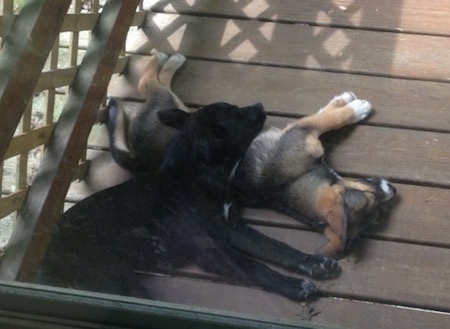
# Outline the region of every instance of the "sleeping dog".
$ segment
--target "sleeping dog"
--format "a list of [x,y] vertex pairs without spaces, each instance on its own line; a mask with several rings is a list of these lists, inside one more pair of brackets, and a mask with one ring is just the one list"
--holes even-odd
[[63,214],[58,223],[39,271],[37,283],[143,297],[152,297],[144,294],[135,271],[150,271],[156,267],[160,270],[167,271],[175,267],[195,264],[207,272],[224,276],[231,281],[254,285],[294,300],[304,300],[316,294],[318,288],[309,280],[287,276],[268,267],[265,262],[314,278],[323,279],[331,278],[339,274],[337,261],[324,257],[304,254],[279,241],[270,238],[246,225],[240,217],[239,205],[234,198],[231,186],[237,166],[251,142],[262,130],[266,116],[261,104],[240,108],[224,103],[217,103],[205,107],[192,115],[177,109],[160,110],[157,118],[164,124],[177,130],[177,135],[169,144],[161,165],[156,172],[138,174],[126,182],[96,193],[80,202]]
[[[380,206],[393,197],[396,190],[387,180],[378,178],[358,179],[346,179],[341,177],[323,162],[324,152],[319,138],[322,133],[365,119],[372,109],[371,103],[358,99],[352,92],[346,92],[334,98],[316,114],[294,121],[283,129],[272,128],[260,134],[252,143],[245,156],[236,169],[234,183],[234,188],[243,204],[249,206],[271,207],[306,223],[324,233],[329,242],[317,250],[317,254],[337,258],[341,257],[355,239],[375,222]],[[155,170],[161,162],[161,156],[170,140],[177,134],[176,130],[167,127],[157,120],[157,114],[160,109],[176,107],[188,112],[184,105],[171,90],[170,85],[173,75],[186,59],[178,53],[170,57],[156,51],[151,58],[139,81],[137,90],[148,99],[143,107],[127,115],[126,109],[113,99],[109,104],[109,115],[107,123],[113,157],[118,164],[129,171],[135,173]]]
[[346,179],[341,177],[324,162],[324,150],[318,137],[324,133],[361,120],[367,117],[372,108],[369,102],[357,99],[353,93],[346,92],[332,100],[316,114],[295,121],[287,125],[284,129],[272,128],[260,134],[252,143],[237,169],[234,182],[239,195],[246,205],[259,206],[267,206],[292,216],[324,232],[328,242],[317,250],[317,254],[338,258],[343,256],[344,252],[361,233],[375,223],[380,205],[392,198],[396,192],[395,187],[384,179],[377,178],[357,179]]

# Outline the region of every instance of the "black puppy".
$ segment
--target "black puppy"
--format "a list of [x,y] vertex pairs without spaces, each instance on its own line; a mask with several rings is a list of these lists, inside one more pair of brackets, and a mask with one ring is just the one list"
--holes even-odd
[[315,278],[331,278],[337,274],[338,268],[336,261],[324,257],[307,255],[256,231],[241,221],[239,208],[229,190],[236,167],[252,140],[260,133],[265,121],[265,112],[260,104],[242,108],[223,103],[217,103],[208,106],[193,114],[177,110],[164,110],[159,112],[159,118],[163,123],[180,130],[176,138],[171,142],[161,167],[155,174],[138,175],[124,183],[97,193],[74,206],[61,217],[51,241],[39,273],[38,283],[144,297],[140,291],[134,272],[150,270],[158,267],[163,270],[194,263],[207,272],[225,276],[233,281],[257,286],[295,300],[304,300],[318,292],[315,285],[308,280],[286,276],[266,266],[263,262],[268,262],[298,273],[305,274]]

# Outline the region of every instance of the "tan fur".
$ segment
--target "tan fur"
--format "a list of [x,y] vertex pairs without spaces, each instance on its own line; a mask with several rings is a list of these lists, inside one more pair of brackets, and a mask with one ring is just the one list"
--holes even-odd
[[344,126],[352,123],[355,117],[354,113],[352,108],[348,106],[344,106],[339,108],[329,108],[313,115],[300,119],[290,124],[288,124],[287,129],[292,129],[292,127],[299,126],[305,128],[309,127],[313,129],[312,134],[317,137],[329,131],[333,130],[338,129]]
[[[301,220],[305,220],[314,227],[322,230],[328,241],[325,245],[317,249],[317,253],[325,256],[338,257],[342,256],[348,241],[356,238],[371,222],[371,215],[377,213],[377,206],[395,193],[395,189],[385,181],[357,180],[345,179],[339,176],[321,160],[325,153],[319,137],[325,133],[364,119],[372,109],[370,103],[357,99],[353,93],[347,92],[334,98],[323,108],[318,113],[302,118],[290,123],[282,130],[273,129],[257,137],[250,147],[240,166],[240,171],[246,179],[237,185],[244,194],[243,200],[252,200],[252,193],[258,193],[259,199],[252,201],[252,206],[268,206],[287,213]],[[269,194],[275,190],[276,196],[273,200]],[[381,191],[384,186],[387,191]]]
[[138,92],[144,96],[148,96],[154,92],[159,88],[160,84],[158,76],[159,69],[161,65],[163,65],[167,58],[160,58],[155,54],[150,58],[144,71],[138,83],[137,88]]
[[[171,89],[171,83],[174,75],[184,61],[184,59],[176,58],[179,61],[168,58],[165,54],[154,51],[138,83],[137,88],[138,92],[147,98],[159,93],[163,93],[169,91],[177,106],[176,107],[187,112],[191,112]],[[173,56],[180,56],[182,55],[176,54]]]

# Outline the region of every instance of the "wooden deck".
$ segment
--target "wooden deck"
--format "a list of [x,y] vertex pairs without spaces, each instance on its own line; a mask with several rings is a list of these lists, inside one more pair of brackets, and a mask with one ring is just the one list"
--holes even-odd
[[[398,195],[388,216],[382,217],[380,229],[364,239],[357,251],[339,262],[343,271],[338,279],[317,283],[327,296],[306,304],[299,304],[255,288],[230,285],[220,278],[210,277],[193,267],[171,274],[151,273],[143,274],[155,299],[291,320],[309,320],[315,324],[352,328],[445,328],[450,322],[450,219],[448,214],[450,195],[450,51],[450,1],[389,0],[318,1],[278,0],[226,1],[190,0],[155,1],[144,28],[128,41],[139,55],[130,64],[130,75],[115,78],[110,84],[110,95],[140,101],[133,90],[133,83],[149,49],[155,48],[168,53],[180,52],[189,59],[174,80],[174,90],[187,105],[195,107],[218,101],[225,101],[241,105],[262,102],[270,116],[267,123],[281,127],[293,118],[314,113],[336,94],[349,90],[370,101],[376,108],[375,114],[357,126],[328,134],[324,140],[329,151],[328,162],[345,176],[383,176],[393,181],[398,189]],[[321,242],[321,237],[293,220],[270,211],[251,209],[246,215],[259,229],[302,250],[312,252]],[[105,146],[97,136],[91,140],[91,146]]]

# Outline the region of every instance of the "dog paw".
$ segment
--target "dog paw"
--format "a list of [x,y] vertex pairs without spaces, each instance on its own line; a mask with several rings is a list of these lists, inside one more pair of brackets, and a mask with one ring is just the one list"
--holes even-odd
[[355,123],[364,119],[369,115],[372,110],[372,106],[368,101],[364,100],[356,99],[349,103],[348,105],[353,109],[355,117],[353,123]]
[[302,280],[301,285],[300,283],[300,288],[297,294],[298,296],[298,300],[307,300],[311,298],[312,297],[317,295],[319,291],[314,283],[308,280]]
[[334,278],[338,276],[340,272],[340,268],[337,261],[331,258],[318,256],[309,256],[309,259],[305,263],[300,265],[302,272],[313,278],[318,279],[330,279]]
[[352,92],[345,92],[340,95],[334,97],[324,108],[320,109],[318,113],[319,113],[332,109],[338,108],[344,106],[349,103],[355,100],[356,99],[356,95]]
[[156,49],[152,49],[150,53],[152,56],[156,56],[158,60],[160,67],[166,63],[169,57],[168,55],[162,52],[158,52]]
[[299,301],[305,301],[317,295],[319,291],[315,284],[309,280],[305,279],[293,279],[289,280],[287,284],[283,283],[277,288],[280,289],[281,294],[288,298],[292,300]]
[[181,54],[177,53],[171,56],[170,56],[168,61],[165,65],[169,67],[166,67],[163,69],[171,69],[175,70],[182,66],[186,60],[186,57]]
[[340,106],[343,106],[347,104],[356,99],[357,99],[356,95],[352,92],[345,92],[338,96],[337,96],[333,99],[334,103],[335,103]]

